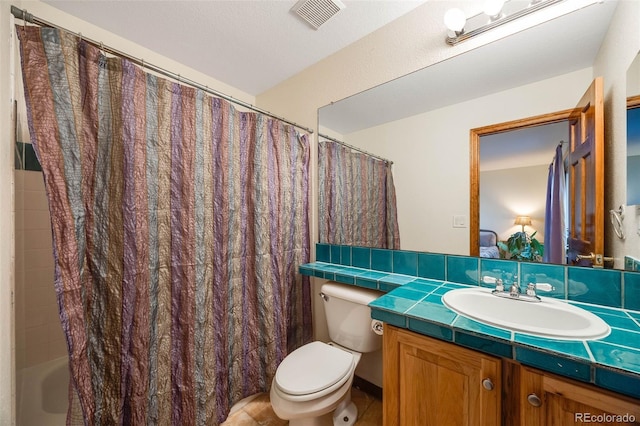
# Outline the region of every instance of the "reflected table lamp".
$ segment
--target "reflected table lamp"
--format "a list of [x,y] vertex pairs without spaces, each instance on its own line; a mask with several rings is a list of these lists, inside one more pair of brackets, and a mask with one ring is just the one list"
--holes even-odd
[[531,226],[532,222],[530,216],[517,216],[514,222],[515,225],[521,225],[522,227],[522,231],[524,234],[524,227],[527,226]]

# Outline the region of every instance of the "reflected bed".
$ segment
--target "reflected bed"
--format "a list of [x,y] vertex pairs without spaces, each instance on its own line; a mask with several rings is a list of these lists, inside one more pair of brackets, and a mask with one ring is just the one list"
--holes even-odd
[[499,250],[497,244],[498,238],[497,233],[491,230],[481,229],[480,228],[479,233],[480,257],[489,258],[500,258]]

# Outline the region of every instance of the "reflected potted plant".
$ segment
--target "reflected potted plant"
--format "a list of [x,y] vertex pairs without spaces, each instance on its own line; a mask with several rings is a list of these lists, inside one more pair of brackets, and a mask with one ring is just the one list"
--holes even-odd
[[501,251],[505,254],[505,258],[520,261],[537,262],[541,262],[543,257],[544,247],[535,237],[537,231],[530,236],[525,231],[520,231],[511,235],[506,242],[499,242],[497,243]]

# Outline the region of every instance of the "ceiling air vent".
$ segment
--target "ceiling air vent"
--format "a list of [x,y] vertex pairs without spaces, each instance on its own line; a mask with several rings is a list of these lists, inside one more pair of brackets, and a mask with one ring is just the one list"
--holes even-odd
[[300,0],[295,4],[291,10],[301,17],[315,29],[317,29],[346,6],[338,0]]

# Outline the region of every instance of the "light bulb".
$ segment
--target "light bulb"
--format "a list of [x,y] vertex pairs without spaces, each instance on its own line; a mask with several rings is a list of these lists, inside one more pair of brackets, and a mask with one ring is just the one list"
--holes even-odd
[[462,32],[463,29],[466,22],[466,18],[464,12],[460,9],[454,8],[447,11],[444,16],[444,22],[447,28],[452,31],[458,33]]
[[487,15],[492,18],[496,18],[500,16],[503,7],[505,2],[504,0],[486,0],[483,7],[483,12]]

